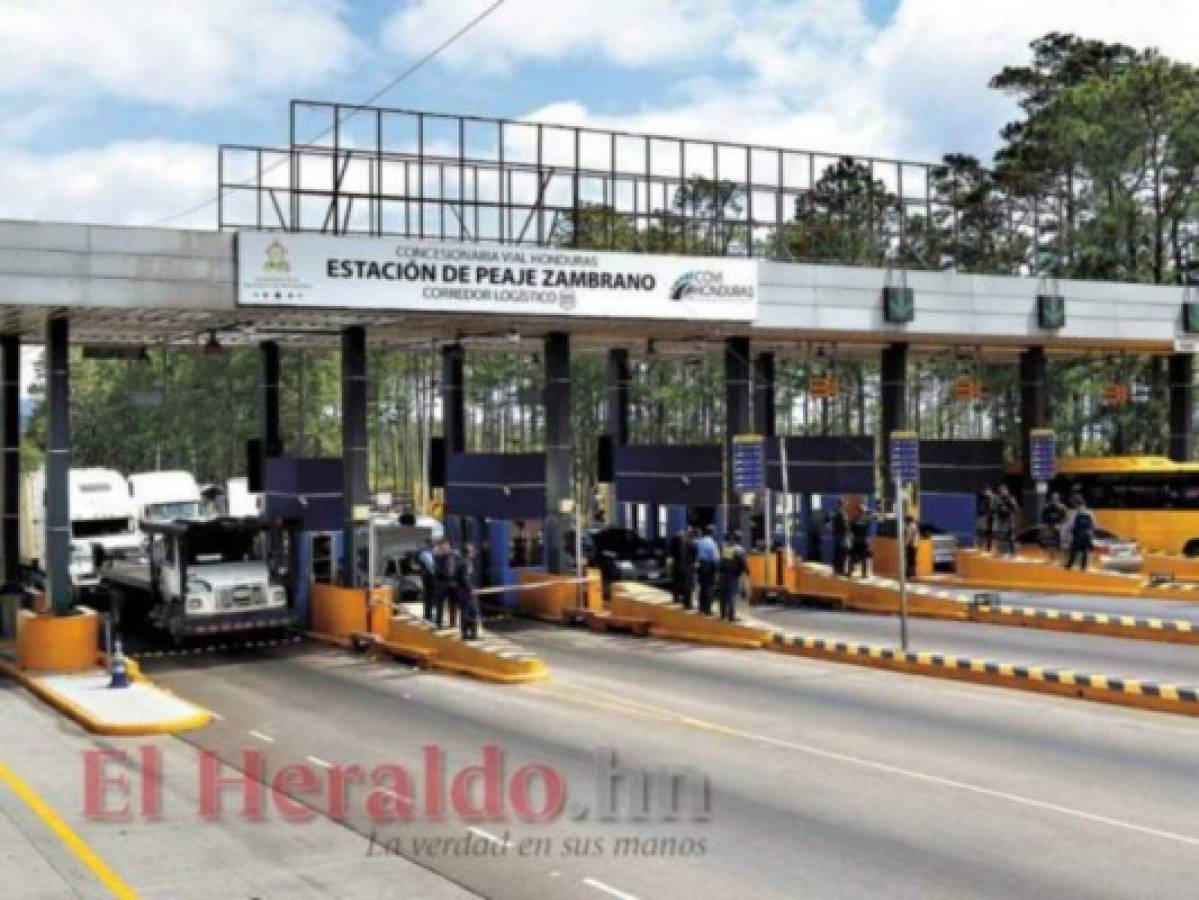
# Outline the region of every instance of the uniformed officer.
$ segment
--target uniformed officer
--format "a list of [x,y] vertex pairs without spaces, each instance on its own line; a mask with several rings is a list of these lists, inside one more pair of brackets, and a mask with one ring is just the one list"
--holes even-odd
[[746,552],[741,542],[741,533],[733,532],[726,540],[720,549],[719,574],[720,612],[722,619],[731,622],[736,620],[736,602],[741,589],[741,578],[748,572],[747,557]]

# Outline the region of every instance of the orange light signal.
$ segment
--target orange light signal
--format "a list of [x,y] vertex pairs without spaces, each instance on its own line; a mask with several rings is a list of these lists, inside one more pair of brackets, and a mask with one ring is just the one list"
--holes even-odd
[[839,386],[837,380],[830,376],[811,376],[808,382],[808,391],[815,399],[831,399],[836,397],[839,392]]
[[953,384],[953,394],[956,399],[962,401],[973,401],[982,399],[984,395],[984,389],[982,384],[978,379],[967,376],[957,377]]
[[1104,386],[1102,393],[1102,402],[1111,406],[1124,406],[1129,403],[1131,396],[1131,392],[1128,384],[1118,383],[1111,383]]

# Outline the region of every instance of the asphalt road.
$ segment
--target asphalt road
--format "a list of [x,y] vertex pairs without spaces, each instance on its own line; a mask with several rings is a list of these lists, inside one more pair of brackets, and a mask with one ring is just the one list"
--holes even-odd
[[[417,770],[423,746],[445,747],[449,771],[479,760],[483,744],[500,745],[510,773],[523,763],[542,763],[559,772],[567,789],[566,815],[550,824],[429,822],[379,829],[379,841],[402,839],[401,852],[474,892],[490,897],[835,897],[1193,896],[1199,821],[1190,789],[1199,777],[1199,721],[751,651],[737,651],[515,624],[511,636],[545,657],[554,674],[548,682],[513,689],[358,659],[307,645],[255,655],[194,657],[151,662],[147,668],[159,681],[219,713],[221,722],[183,739],[237,763],[246,748],[263,751],[271,767],[313,758],[323,764],[398,762]],[[613,747],[623,767],[703,773],[711,785],[710,820],[634,821],[598,822],[580,809],[596,810],[596,750]],[[431,855],[416,838],[462,835],[470,827],[501,856]],[[354,803],[345,826],[358,833],[365,853],[372,827]],[[533,835],[551,839],[543,852],[520,856],[521,840]]]
[[[909,623],[909,650],[976,657],[1002,662],[1052,667],[1099,675],[1117,676],[1185,685],[1199,685],[1199,646],[1182,645],[987,624],[910,618]],[[812,636],[899,647],[900,643],[900,621],[897,617],[807,609],[754,606],[753,616],[784,629]]]

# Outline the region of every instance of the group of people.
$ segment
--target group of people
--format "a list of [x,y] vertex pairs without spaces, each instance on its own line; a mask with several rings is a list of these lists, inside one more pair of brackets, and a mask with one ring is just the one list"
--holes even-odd
[[422,586],[424,618],[439,629],[443,628],[448,615],[449,627],[459,626],[462,639],[472,641],[479,639],[480,607],[474,591],[473,576],[475,548],[467,543],[461,553],[455,550],[448,539],[443,538],[438,543],[428,539],[418,556]]
[[863,578],[870,576],[871,550],[871,529],[872,517],[864,506],[858,504],[848,511],[845,504],[841,502],[827,519],[833,535],[832,564],[835,574],[850,577],[858,570]]
[[[1049,555],[1062,558],[1066,568],[1071,570],[1077,563],[1084,572],[1088,568],[1089,555],[1094,548],[1095,518],[1081,494],[1072,495],[1068,504],[1063,502],[1060,495],[1055,492],[1050,494],[1042,509],[1039,522],[1040,544]],[[1001,485],[996,492],[986,485],[979,493],[977,499],[977,530],[979,547],[991,551],[997,543],[1001,554],[1014,557],[1016,550],[1016,531],[1020,513],[1018,503],[1006,485]]]
[[712,616],[714,598],[718,600],[720,618],[726,621],[737,621],[736,607],[738,599],[747,589],[748,561],[741,534],[737,532],[728,533],[723,542],[718,542],[716,528],[710,524],[702,533],[695,527],[684,528],[671,537],[668,548],[671,565],[673,598],[687,609],[694,608],[698,587],[698,609],[703,615]]

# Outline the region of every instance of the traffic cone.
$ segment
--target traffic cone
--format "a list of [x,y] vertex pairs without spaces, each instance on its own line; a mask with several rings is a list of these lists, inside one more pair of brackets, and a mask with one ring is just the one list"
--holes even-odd
[[109,663],[111,678],[109,688],[127,688],[129,684],[127,669],[120,639],[116,639]]

